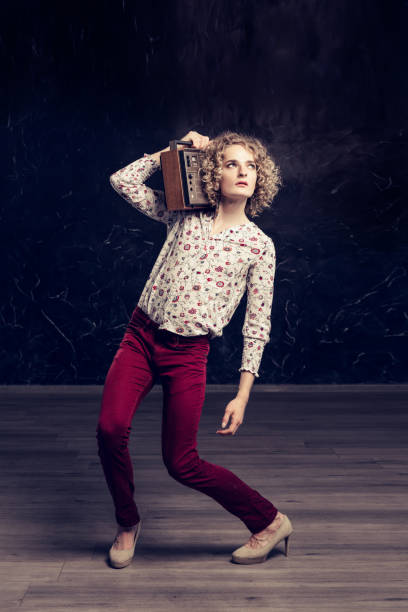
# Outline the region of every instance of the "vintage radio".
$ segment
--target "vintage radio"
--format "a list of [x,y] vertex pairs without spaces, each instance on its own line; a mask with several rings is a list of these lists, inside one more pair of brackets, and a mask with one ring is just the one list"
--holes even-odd
[[192,141],[173,140],[169,142],[170,150],[161,153],[160,157],[165,193],[166,205],[169,210],[193,210],[211,207],[202,189],[201,183],[200,172],[202,158],[204,154],[202,150],[191,148],[178,149],[176,145],[186,145],[191,147]]

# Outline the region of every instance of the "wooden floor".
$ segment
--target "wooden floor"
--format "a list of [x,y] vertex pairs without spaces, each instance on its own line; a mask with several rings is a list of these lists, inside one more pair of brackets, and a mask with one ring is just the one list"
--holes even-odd
[[248,566],[231,563],[230,552],[245,542],[250,535],[245,525],[210,498],[171,479],[162,463],[160,449],[161,393],[154,389],[134,417],[130,446],[134,463],[137,500],[144,524],[132,565],[119,571],[109,568],[106,555],[115,534],[113,508],[96,452],[95,431],[101,388],[1,388],[1,456],[0,611],[20,609],[27,611],[147,611],[176,610],[306,612],[392,611],[408,609],[407,558],[408,473],[407,456],[408,388],[402,385],[375,387],[259,387],[253,392],[244,423],[236,436],[225,438],[215,435],[231,390],[209,389],[200,425],[199,450],[201,457],[230,469],[268,498],[291,519],[295,530],[289,542],[289,556],[285,558],[281,543],[265,563]]

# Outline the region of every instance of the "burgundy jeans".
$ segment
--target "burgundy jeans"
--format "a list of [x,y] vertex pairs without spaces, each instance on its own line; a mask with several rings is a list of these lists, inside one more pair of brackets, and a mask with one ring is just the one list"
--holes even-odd
[[196,440],[205,392],[207,355],[209,351],[209,336],[184,337],[159,328],[140,308],[136,307],[107,375],[97,429],[98,453],[109,489],[113,499],[117,523],[127,528],[137,523],[140,517],[133,497],[134,491],[133,469],[128,447],[132,419],[141,401],[151,388],[156,375],[160,377],[163,386],[162,457],[169,474],[177,481],[210,496],[231,513],[241,519],[252,533],[259,532],[272,522],[278,512],[274,505],[245,483],[229,470],[201,459],[198,454]]

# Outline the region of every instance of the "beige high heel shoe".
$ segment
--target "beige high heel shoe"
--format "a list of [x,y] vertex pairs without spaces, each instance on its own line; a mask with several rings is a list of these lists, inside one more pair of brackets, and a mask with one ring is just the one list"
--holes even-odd
[[269,552],[280,542],[285,539],[285,556],[288,556],[288,549],[289,537],[294,530],[290,520],[286,515],[280,513],[281,519],[281,524],[274,532],[268,533],[267,529],[257,534],[252,535],[246,544],[232,552],[232,561],[236,563],[245,564],[252,564],[266,561]]
[[117,568],[123,568],[130,564],[133,558],[136,544],[140,533],[141,527],[141,520],[138,521],[137,527],[134,534],[134,539],[132,547],[129,549],[119,550],[114,547],[114,542],[111,547],[109,551],[109,560],[112,567]]

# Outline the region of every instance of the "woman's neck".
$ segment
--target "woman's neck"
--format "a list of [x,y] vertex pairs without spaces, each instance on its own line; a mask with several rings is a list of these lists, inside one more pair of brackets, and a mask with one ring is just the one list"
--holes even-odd
[[244,223],[248,221],[245,211],[246,199],[241,202],[243,203],[223,201],[220,202],[218,210],[216,217],[217,223],[224,225],[232,225],[242,223]]

